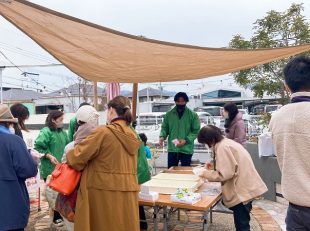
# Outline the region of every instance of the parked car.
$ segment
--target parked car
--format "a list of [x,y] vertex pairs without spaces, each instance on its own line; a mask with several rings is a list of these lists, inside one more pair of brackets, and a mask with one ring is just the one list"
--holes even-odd
[[270,113],[274,111],[276,111],[282,107],[282,105],[280,104],[259,104],[261,105],[257,105],[253,108],[253,112],[252,110],[251,114],[256,115],[261,115],[265,113]]
[[242,119],[245,120],[249,121],[251,118],[250,114],[249,114],[247,109],[238,109],[241,114],[242,112]]
[[207,112],[196,112],[198,115],[200,121],[202,125],[202,126],[212,124],[210,125],[215,125],[214,117],[209,113]]
[[137,116],[137,120],[138,124],[144,126],[153,125],[157,125],[161,124],[163,120],[163,116],[166,114],[162,112],[151,112],[149,113],[141,113]]
[[213,116],[214,117],[220,117],[221,115],[221,113],[222,107],[218,106],[201,106],[203,107],[198,107],[196,110],[196,112],[206,112]]
[[265,105],[265,113],[270,113],[276,111],[282,107],[282,105],[280,104],[277,104],[273,105]]

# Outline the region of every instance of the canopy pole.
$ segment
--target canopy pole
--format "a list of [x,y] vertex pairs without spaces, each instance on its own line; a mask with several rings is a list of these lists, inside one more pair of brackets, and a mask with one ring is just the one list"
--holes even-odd
[[4,68],[3,66],[0,66],[0,93],[1,101],[0,101],[2,105],[3,103],[3,85],[2,76],[2,72]]
[[97,111],[98,109],[98,101],[97,86],[97,81],[93,81],[93,84],[94,88],[93,86],[94,92],[94,99],[93,97],[94,107]]
[[132,98],[132,109],[133,121],[136,121],[137,111],[137,101],[138,87],[138,83],[133,83]]

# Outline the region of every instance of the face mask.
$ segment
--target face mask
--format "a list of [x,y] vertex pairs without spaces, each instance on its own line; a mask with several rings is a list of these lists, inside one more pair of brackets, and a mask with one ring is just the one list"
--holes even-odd
[[225,111],[223,111],[223,117],[226,119],[230,118],[229,117],[229,113]]
[[108,109],[107,112],[107,116],[106,123],[107,125],[110,124],[111,119],[112,121],[111,116],[111,109]]
[[176,105],[177,111],[181,112],[185,110],[186,105]]
[[57,128],[63,128],[64,124],[63,122],[57,122],[55,123]]
[[9,129],[9,131],[13,134],[15,134],[15,129],[14,128],[10,126]]

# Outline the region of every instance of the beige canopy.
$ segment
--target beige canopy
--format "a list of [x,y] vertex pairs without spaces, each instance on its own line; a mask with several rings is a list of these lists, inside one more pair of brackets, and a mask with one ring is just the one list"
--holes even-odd
[[283,58],[310,50],[310,44],[295,47],[271,49],[244,50],[230,49],[216,49],[169,43],[134,36],[119,32],[65,15],[23,0],[0,0],[0,14],[30,37],[72,71],[85,79],[103,82],[114,82],[133,83],[174,81],[196,79],[224,74]]

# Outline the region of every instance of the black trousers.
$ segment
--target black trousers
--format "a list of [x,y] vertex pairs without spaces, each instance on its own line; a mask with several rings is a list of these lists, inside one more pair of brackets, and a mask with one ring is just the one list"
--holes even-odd
[[287,211],[286,222],[286,227],[287,231],[310,231],[310,207],[306,207],[297,205],[290,203]]
[[250,202],[246,204],[241,203],[237,205],[230,208],[229,209],[233,211],[233,214],[236,231],[250,231],[250,212],[252,208],[252,202]]
[[188,154],[173,152],[168,152],[168,168],[172,167],[173,166],[178,166],[179,162],[181,162],[181,165],[184,166],[190,166],[192,157],[192,154]]
[[140,229],[145,229],[145,231],[148,227],[146,220],[146,216],[145,213],[144,208],[143,206],[139,206],[139,211],[140,225]]

